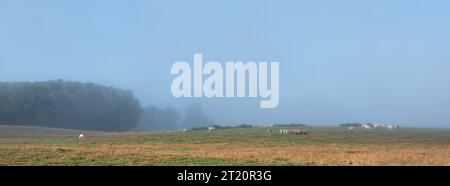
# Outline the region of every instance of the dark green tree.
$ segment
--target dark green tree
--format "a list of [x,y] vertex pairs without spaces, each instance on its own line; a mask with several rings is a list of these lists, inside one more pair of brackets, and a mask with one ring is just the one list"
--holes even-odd
[[56,80],[57,81],[35,82],[0,82],[0,120],[1,124],[42,126],[64,128],[89,130],[112,131],[124,131],[133,128],[137,123],[141,113],[140,105],[137,99],[133,95],[131,91],[98,85],[98,84]]

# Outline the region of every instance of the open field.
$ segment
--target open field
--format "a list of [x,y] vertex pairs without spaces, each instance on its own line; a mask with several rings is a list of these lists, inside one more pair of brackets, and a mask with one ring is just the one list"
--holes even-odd
[[403,128],[392,131],[381,129],[366,131],[349,131],[345,128],[329,127],[306,127],[308,135],[297,136],[291,135],[279,135],[276,128],[273,135],[267,135],[266,128],[230,129],[217,130],[212,132],[202,131],[189,131],[186,136],[179,132],[151,133],[121,133],[85,132],[86,139],[78,141],[77,136],[81,131],[71,130],[30,127],[0,126],[0,165],[450,165],[450,129],[433,129]]

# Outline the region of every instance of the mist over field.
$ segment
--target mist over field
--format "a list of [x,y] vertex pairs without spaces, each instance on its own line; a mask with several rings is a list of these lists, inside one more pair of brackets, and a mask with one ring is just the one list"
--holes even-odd
[[[68,1],[46,0],[0,0],[0,166],[32,166],[34,170],[4,170],[1,175],[6,178],[33,176],[38,180],[59,178],[74,181],[73,176],[118,181],[158,180],[167,183],[248,183],[273,184],[280,180],[298,183],[310,178],[312,182],[345,180],[345,184],[367,180],[384,182],[391,178],[416,182],[417,178],[429,181],[445,177],[445,171],[433,171],[431,166],[450,166],[450,1],[442,0],[425,1],[419,0],[322,0],[312,1],[290,0],[227,0],[219,1],[197,0],[86,0]],[[60,169],[38,171],[35,166],[155,166],[154,172],[146,168],[108,171],[102,168],[91,172],[80,169],[66,173]],[[365,167],[359,171],[348,166],[405,166],[405,176],[401,178],[401,168],[391,169],[384,167],[373,172]],[[342,170],[333,168],[328,170],[312,169],[296,171],[300,166],[347,166]],[[262,171],[271,178],[257,178]],[[409,166],[426,166],[422,171]],[[124,173],[129,173],[133,178],[127,179]]]
[[[16,82],[37,82],[42,84],[30,89],[14,88],[0,90],[4,110],[0,116],[1,124],[18,123],[44,123],[48,126],[80,129],[111,130],[176,130],[214,125],[269,125],[275,123],[301,123],[309,125],[336,125],[344,123],[370,123],[393,124],[408,127],[450,127],[450,23],[449,1],[434,1],[425,3],[421,1],[360,1],[354,0],[342,2],[300,1],[172,1],[7,1],[0,1],[0,79],[1,83]],[[278,61],[280,65],[280,96],[278,108],[260,109],[260,98],[174,98],[170,91],[170,85],[176,77],[169,72],[176,61],[185,61],[193,66],[194,53],[203,53],[204,62],[216,61],[222,64],[229,61]],[[60,84],[52,88],[44,84],[48,82],[81,82],[74,92],[69,91],[72,85]],[[47,104],[35,100],[44,100],[56,104],[51,108],[36,107]],[[19,104],[18,100],[32,99],[29,95],[40,95],[25,104]],[[112,122],[121,128],[100,127]],[[90,112],[89,118],[80,119],[80,115],[86,116],[84,112]],[[70,117],[72,122],[59,125]],[[92,110],[85,110],[78,103],[87,106]],[[79,102],[77,98],[83,98],[86,102]],[[135,126],[123,125],[128,122]],[[13,107],[19,105],[31,107]],[[91,105],[98,105],[97,110]]]

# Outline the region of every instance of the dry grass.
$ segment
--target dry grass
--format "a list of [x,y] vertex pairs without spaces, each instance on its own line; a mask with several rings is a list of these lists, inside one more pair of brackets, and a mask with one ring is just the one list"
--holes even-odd
[[325,129],[315,129],[307,136],[283,136],[275,135],[271,137],[265,136],[264,129],[240,129],[234,130],[218,131],[214,134],[203,132],[192,132],[186,137],[178,133],[170,133],[90,137],[83,141],[72,138],[50,138],[46,139],[24,138],[0,139],[0,164],[5,165],[445,165],[450,166],[450,137],[448,131],[441,132],[431,131],[408,131],[404,133],[391,134],[382,132],[367,134],[352,134],[348,136],[336,129],[329,131]]
[[193,155],[201,157],[230,158],[237,160],[252,160],[269,163],[283,163],[321,165],[450,165],[450,148],[448,145],[424,146],[388,145],[367,145],[361,146],[339,145],[332,144],[324,145],[307,145],[284,147],[243,147],[240,145],[226,146],[218,144],[212,144],[210,145],[204,145],[194,146]]

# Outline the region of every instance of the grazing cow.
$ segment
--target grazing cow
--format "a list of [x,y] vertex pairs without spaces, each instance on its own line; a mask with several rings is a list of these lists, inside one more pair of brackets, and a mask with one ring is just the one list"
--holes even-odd
[[208,130],[210,132],[215,130],[217,128],[213,127],[209,127]]
[[280,129],[280,134],[285,135],[305,135],[306,133],[306,131],[305,130],[297,129]]
[[79,135],[79,139],[84,139],[84,134],[83,133]]
[[272,129],[270,128],[267,129],[267,133],[270,137],[272,134]]
[[371,126],[367,124],[364,124],[360,127],[363,129],[372,129],[372,127]]
[[307,133],[303,130],[299,129],[294,129],[292,130],[294,135],[303,135]]
[[287,129],[280,129],[280,134],[287,134]]
[[374,123],[373,128],[382,128],[385,126],[382,124],[375,124]]
[[355,127],[349,127],[348,130],[351,131],[355,130]]
[[306,135],[306,133],[307,135],[306,130],[300,130],[299,128],[299,132],[298,135]]
[[387,125],[387,128],[391,130],[398,129],[399,129],[399,126],[395,125]]

